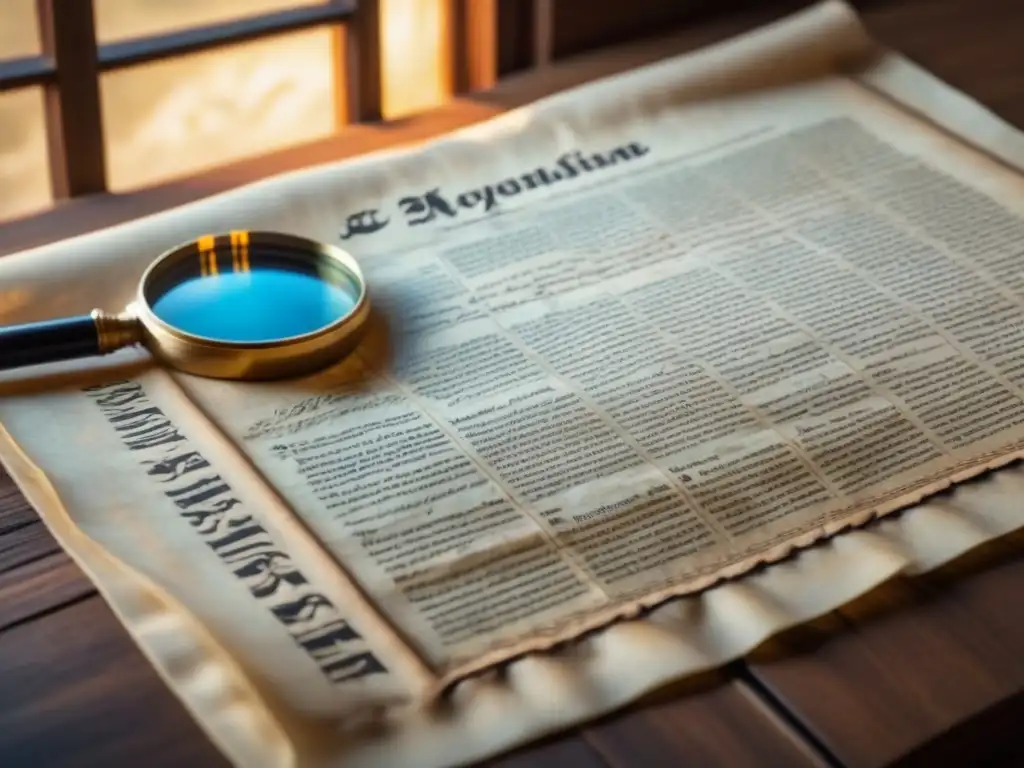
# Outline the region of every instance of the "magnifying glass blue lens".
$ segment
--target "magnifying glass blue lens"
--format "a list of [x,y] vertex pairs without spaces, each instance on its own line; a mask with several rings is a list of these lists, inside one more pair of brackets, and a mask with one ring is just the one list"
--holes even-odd
[[136,298],[123,313],[111,314],[97,308],[88,314],[0,328],[0,371],[105,354],[140,344],[166,365],[189,374],[213,378],[254,381],[307,375],[336,363],[356,348],[372,311],[363,272],[353,256],[341,249],[291,234],[266,231],[237,230],[224,234],[206,235],[164,251],[143,273]]
[[358,301],[357,289],[343,281],[333,281],[326,276],[269,265],[254,264],[248,271],[226,271],[216,274],[192,275],[171,286],[152,302],[152,310],[159,319],[178,330],[196,336],[228,343],[249,343],[272,342],[316,332],[334,323],[350,313]]

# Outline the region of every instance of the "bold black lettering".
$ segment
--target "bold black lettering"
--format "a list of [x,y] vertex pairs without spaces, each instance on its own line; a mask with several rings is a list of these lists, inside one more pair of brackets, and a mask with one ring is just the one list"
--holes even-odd
[[400,199],[398,204],[407,218],[407,225],[412,226],[417,226],[434,220],[439,212],[449,217],[455,217],[457,213],[455,208],[440,193],[437,187],[419,196],[407,196]]
[[513,178],[508,178],[498,184],[496,188],[498,193],[504,196],[513,196],[518,194],[522,191],[519,181]]
[[[250,524],[243,528],[237,528],[221,538],[212,540],[209,543],[210,547],[216,551],[233,544],[236,544],[259,534],[267,534],[267,532],[260,524]],[[251,523],[252,517],[248,515],[238,521],[238,525]],[[229,524],[232,528],[236,527],[230,523]]]
[[296,636],[296,640],[318,663],[320,667],[333,682],[342,682],[364,677],[371,674],[386,673],[386,669],[374,655],[367,651],[344,656],[343,650],[346,643],[361,639],[361,636],[345,621],[340,619],[323,627]]
[[[287,554],[276,548],[270,534],[249,515],[233,517],[227,513],[241,502],[219,475],[209,474],[181,487],[167,488],[163,494],[181,510],[181,516],[204,537],[218,536],[206,543],[223,561],[233,566],[233,575],[244,582],[255,599],[274,597],[283,583],[298,588],[310,584]],[[344,655],[344,644],[362,638],[347,622],[339,618],[337,608],[323,594],[313,593],[270,607],[276,619],[286,627],[298,645],[308,653],[331,682],[339,683],[387,670],[371,652]],[[136,451],[186,440],[157,407],[137,408],[148,401],[140,384],[123,381],[83,389],[97,404],[126,446]],[[197,470],[210,470],[210,463],[196,451],[183,449],[161,459],[140,461],[148,475],[163,483],[176,481]],[[324,627],[309,627],[319,620],[325,621]]]
[[157,461],[147,461],[142,463],[149,467],[147,474],[156,478],[161,482],[168,482],[176,480],[190,472],[210,467],[209,462],[196,451],[191,451],[184,453],[179,453],[167,458]]
[[81,391],[91,395],[94,393],[100,393],[113,387],[116,388],[122,387],[128,385],[139,386],[138,384],[126,379],[124,380],[119,380],[83,387]]
[[209,500],[217,496],[231,492],[230,487],[217,475],[212,475],[203,478],[185,487],[167,490],[166,495],[171,498],[179,508],[186,510],[195,505]]
[[389,222],[390,218],[379,219],[379,209],[367,209],[349,215],[346,220],[346,226],[339,236],[343,241],[358,235],[372,234],[384,228]]
[[304,595],[297,600],[279,604],[271,609],[277,619],[287,626],[291,626],[314,620],[320,611],[335,612],[335,606],[324,596],[318,593]]
[[161,410],[154,406],[139,410],[130,410],[116,414],[108,413],[107,418],[116,431],[123,433],[122,440],[132,450],[142,450],[185,440]]
[[566,154],[558,159],[557,164],[564,173],[567,178],[576,178],[580,173],[570,161],[570,155]]
[[285,557],[284,552],[279,552],[275,549],[276,544],[269,534],[265,538],[246,540],[238,546],[227,549],[218,550],[218,555],[227,563],[237,563],[260,554],[277,554]]
[[483,188],[459,194],[456,199],[458,204],[462,207],[467,208],[472,208],[482,202],[484,212],[488,211],[492,209],[497,202],[494,188],[489,185]]
[[297,587],[308,584],[307,578],[297,570],[287,556],[279,552],[262,553],[252,558],[234,570],[235,576],[248,582],[253,581],[249,586],[251,593],[258,598],[266,598],[276,593],[279,586],[284,583]]
[[[580,151],[574,151],[573,156],[576,161],[582,168],[585,172],[591,172],[599,168],[604,168],[607,164],[600,156],[595,154],[589,159],[584,157]],[[599,162],[595,162],[595,160],[599,160]]]
[[[213,535],[222,525],[227,512],[241,501],[231,497],[225,499],[220,499],[210,506],[197,509],[192,509],[182,512],[181,516],[203,536]],[[246,516],[239,521],[228,518],[228,525],[237,525],[249,520],[251,516]]]
[[613,149],[609,156],[609,163],[613,165],[620,160],[627,162],[632,159],[633,156],[628,148],[620,148]]
[[353,629],[347,621],[339,618],[317,628],[293,634],[297,641],[313,655],[323,654],[324,650],[331,650],[340,644],[362,639],[361,635]]
[[373,674],[387,673],[387,669],[383,665],[371,652],[367,651],[335,660],[325,664],[319,664],[321,668],[332,682],[339,683],[361,678]]
[[[119,408],[146,397],[140,384],[124,381],[98,387],[85,388],[84,391],[95,397],[97,403],[101,409]],[[105,391],[111,386],[116,387],[112,390]]]
[[162,423],[167,421],[165,414],[155,406],[150,405],[144,408],[130,408],[122,406],[110,406],[104,409],[107,413],[108,419],[117,431],[129,431],[152,421],[154,417]]
[[520,177],[520,181],[527,190],[532,190],[542,186],[546,186],[561,179],[561,175],[557,171],[551,172],[543,168],[538,168]]

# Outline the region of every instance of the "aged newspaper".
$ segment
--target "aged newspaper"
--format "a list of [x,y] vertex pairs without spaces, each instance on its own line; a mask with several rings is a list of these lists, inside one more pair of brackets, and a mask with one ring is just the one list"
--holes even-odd
[[831,1],[735,41],[562,94],[430,144],[287,176],[114,229],[0,261],[5,323],[125,303],[150,258],[175,242],[226,228],[278,229],[342,244],[362,261],[375,309],[371,329],[354,356],[304,380],[239,385],[160,370],[142,352],[6,375],[1,403],[4,463],[70,553],[85,568],[164,679],[233,763],[248,766],[439,766],[468,763],[625,704],[660,683],[735,658],[778,630],[836,607],[896,573],[930,568],[1024,523],[1021,474],[1012,467],[934,495],[1018,459],[1024,441],[1024,139],[981,108],[869,39],[847,6]]

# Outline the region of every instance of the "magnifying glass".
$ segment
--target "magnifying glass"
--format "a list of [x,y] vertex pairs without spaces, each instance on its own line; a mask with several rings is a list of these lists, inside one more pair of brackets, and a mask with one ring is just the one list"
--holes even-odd
[[311,373],[340,360],[357,344],[370,310],[364,277],[354,257],[339,248],[288,234],[253,231],[234,231],[226,234],[208,235],[176,247],[160,255],[143,274],[135,299],[122,314],[108,314],[98,309],[87,315],[0,328],[0,370],[105,354],[140,343],[167,366],[204,377],[245,380],[274,379]]

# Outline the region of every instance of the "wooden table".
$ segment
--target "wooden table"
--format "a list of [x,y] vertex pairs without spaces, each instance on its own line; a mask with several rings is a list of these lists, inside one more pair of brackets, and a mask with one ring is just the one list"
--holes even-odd
[[[1023,766],[1024,750],[1024,535],[1006,539],[943,571],[918,580],[899,580],[818,622],[773,640],[748,658],[621,713],[494,761],[492,765],[579,768],[610,766]],[[225,763],[156,676],[89,583],[58,546],[6,476],[0,477],[0,766],[219,766]],[[625,48],[615,56],[589,56],[508,80],[495,90],[389,127],[357,127],[336,138],[133,195],[76,201],[58,210],[0,228],[0,254],[151,212],[275,172],[438,133],[596,76],[695,47],[764,22],[778,13],[766,9],[704,23],[666,40]],[[1020,126],[1024,126],[1024,3],[1014,0],[898,0],[857,3],[873,33]]]

